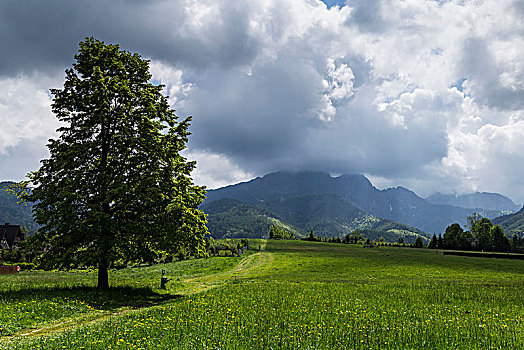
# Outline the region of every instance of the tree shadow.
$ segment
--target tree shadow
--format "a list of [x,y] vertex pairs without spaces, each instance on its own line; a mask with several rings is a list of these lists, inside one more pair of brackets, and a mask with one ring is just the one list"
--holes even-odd
[[149,287],[130,287],[126,286],[112,287],[106,290],[102,290],[92,287],[82,286],[60,287],[56,286],[54,287],[36,287],[15,289],[4,291],[0,291],[0,299],[8,300],[14,302],[21,302],[51,300],[60,300],[61,303],[68,300],[78,302],[87,305],[91,308],[101,310],[112,310],[122,308],[141,308],[156,305],[171,300],[180,298],[183,296],[171,294],[160,293]]

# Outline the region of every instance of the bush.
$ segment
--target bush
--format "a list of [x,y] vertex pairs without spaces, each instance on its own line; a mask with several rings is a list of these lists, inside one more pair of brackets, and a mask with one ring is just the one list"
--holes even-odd
[[292,233],[285,229],[275,225],[270,226],[269,234],[269,238],[272,239],[276,238],[287,239],[294,239],[295,237]]

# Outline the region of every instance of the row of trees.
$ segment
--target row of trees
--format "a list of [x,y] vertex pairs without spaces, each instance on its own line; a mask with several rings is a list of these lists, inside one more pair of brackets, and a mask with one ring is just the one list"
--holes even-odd
[[[301,239],[307,241],[313,241],[333,243],[358,244],[362,244],[370,246],[379,245],[392,245],[392,243],[387,243],[384,237],[380,237],[378,241],[372,240],[368,237],[361,233],[361,231],[357,229],[350,234],[348,234],[343,238],[338,237],[334,237],[328,238],[315,236],[313,229],[311,229],[307,237]],[[424,248],[424,243],[421,236],[417,236],[415,242],[407,245],[407,246],[417,248]],[[397,246],[406,246],[403,237],[399,237],[398,242],[393,244]]]
[[467,250],[492,251],[501,252],[517,251],[522,244],[522,239],[515,235],[512,240],[508,239],[504,233],[504,230],[498,225],[493,225],[489,219],[475,213],[468,217],[468,222],[469,230],[465,230],[457,223],[448,226],[443,236],[440,233],[438,237],[434,234],[428,248],[452,249]]

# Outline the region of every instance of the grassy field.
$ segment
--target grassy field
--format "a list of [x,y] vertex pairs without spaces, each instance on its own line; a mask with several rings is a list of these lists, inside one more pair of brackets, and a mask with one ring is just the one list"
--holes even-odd
[[[192,260],[162,265],[119,270],[110,275],[114,288],[107,292],[95,292],[87,287],[95,285],[95,273],[24,272],[17,276],[0,276],[0,349],[49,349],[72,348],[101,349],[115,348],[122,349],[389,349],[524,349],[524,261],[501,260],[441,255],[432,250],[388,247],[372,248],[350,245],[295,241],[269,241],[262,251],[255,250],[242,257]],[[157,286],[161,268],[165,269],[172,280],[166,292],[159,291]]]

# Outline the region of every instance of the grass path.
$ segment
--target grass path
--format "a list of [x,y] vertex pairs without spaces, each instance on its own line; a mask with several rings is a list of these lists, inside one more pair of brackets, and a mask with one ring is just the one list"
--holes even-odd
[[225,284],[241,278],[247,278],[255,274],[261,267],[272,263],[273,259],[273,254],[265,251],[261,251],[247,256],[243,259],[240,262],[236,267],[231,270],[224,271],[214,274],[185,279],[180,281],[191,286],[190,290],[193,291],[187,294],[193,294],[201,292],[224,285]]
[[184,295],[178,295],[176,289],[169,288],[170,296],[172,297],[167,296],[165,301],[153,303],[138,307],[125,307],[114,310],[97,310],[97,313],[91,313],[71,318],[43,327],[36,329],[24,329],[14,335],[0,338],[5,345],[9,342],[19,340],[26,337],[47,336],[62,332],[68,330],[87,326],[102,322],[112,317],[116,317],[135,312],[139,312],[145,309],[165,304],[184,297],[204,292],[213,288],[220,287],[239,279],[248,277],[254,274],[264,266],[274,261],[272,253],[264,251],[260,251],[253,254],[248,255],[241,260],[233,269],[222,271],[212,274],[196,277],[181,279],[177,285],[184,284]]

